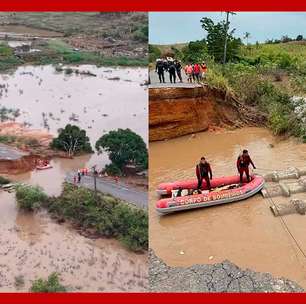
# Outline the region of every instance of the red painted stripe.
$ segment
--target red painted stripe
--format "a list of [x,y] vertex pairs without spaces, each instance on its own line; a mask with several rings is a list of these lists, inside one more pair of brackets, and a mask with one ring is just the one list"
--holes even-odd
[[0,1],[0,9],[3,11],[221,11],[233,10],[237,11],[306,11],[306,2],[301,0],[285,1],[271,0],[267,1],[263,0],[253,1],[237,0],[227,1],[229,0],[209,1],[193,1],[169,0],[165,1],[161,0],[118,0],[116,1],[90,0],[83,1],[79,0],[51,0],[47,1],[31,0],[12,0],[8,1]]

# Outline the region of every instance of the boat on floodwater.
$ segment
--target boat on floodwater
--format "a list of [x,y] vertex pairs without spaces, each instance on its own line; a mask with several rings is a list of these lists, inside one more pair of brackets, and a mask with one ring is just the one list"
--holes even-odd
[[[240,177],[237,175],[233,176],[229,176],[214,178],[211,181],[212,190],[207,190],[206,182],[203,180],[202,189],[202,193],[192,194],[193,190],[197,188],[197,179],[179,181],[168,183],[163,183],[158,186],[157,193],[163,196],[168,196],[167,198],[163,198],[157,201],[156,206],[156,210],[160,213],[165,214],[180,211],[217,205],[243,200],[252,196],[259,192],[263,187],[265,182],[263,177],[258,175],[252,175],[250,183],[246,181],[246,177],[243,181],[243,184],[240,184]],[[176,196],[179,189],[183,194],[183,191],[187,192],[187,195]]]

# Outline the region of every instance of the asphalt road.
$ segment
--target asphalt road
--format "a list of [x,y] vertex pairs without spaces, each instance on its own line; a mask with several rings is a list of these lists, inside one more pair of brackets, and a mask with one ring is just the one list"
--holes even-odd
[[0,159],[3,160],[17,160],[26,155],[28,155],[28,153],[23,152],[9,146],[2,144],[0,144]]
[[221,263],[212,264],[194,265],[186,268],[180,267],[170,267],[157,257],[152,250],[149,250],[149,281],[150,291],[155,292],[302,292],[305,290],[296,283],[286,278],[276,278],[268,273],[261,273],[246,269],[242,269],[229,261],[224,261]]
[[[109,194],[115,197],[133,204],[139,208],[146,209],[148,208],[148,193],[144,191],[140,191],[132,188],[128,188],[125,184],[118,182],[118,183],[107,180],[99,177],[97,180],[97,191],[104,193]],[[94,190],[94,180],[92,176],[82,176],[80,185],[89,189]],[[67,175],[66,180],[68,182],[73,183],[73,177],[77,174],[74,172],[72,172]]]
[[187,82],[187,78],[183,70],[182,71],[182,78],[183,82],[180,82],[177,76],[177,80],[176,83],[170,83],[169,74],[168,72],[164,72],[165,78],[165,83],[160,83],[159,81],[158,74],[154,71],[156,70],[150,70],[149,74],[150,76],[150,83],[149,88],[154,88],[171,87],[190,88],[196,87],[200,87],[203,85],[196,83],[189,83]]

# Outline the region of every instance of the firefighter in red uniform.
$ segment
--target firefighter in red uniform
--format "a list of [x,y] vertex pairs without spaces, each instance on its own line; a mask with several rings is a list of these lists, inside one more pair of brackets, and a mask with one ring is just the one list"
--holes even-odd
[[255,170],[256,168],[254,164],[249,155],[247,150],[243,150],[243,153],[239,155],[238,159],[237,160],[237,168],[240,175],[240,182],[242,185],[243,181],[243,175],[245,172],[247,179],[247,181],[250,182],[249,165],[251,164]]
[[210,179],[212,179],[212,172],[210,164],[208,163],[204,157],[202,157],[199,164],[196,167],[196,173],[198,181],[198,185],[197,189],[201,191],[202,185],[203,178],[206,182],[207,188],[209,191],[211,188]]

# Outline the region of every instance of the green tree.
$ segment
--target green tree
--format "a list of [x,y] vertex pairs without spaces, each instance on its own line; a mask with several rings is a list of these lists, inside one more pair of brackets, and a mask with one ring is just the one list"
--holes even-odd
[[161,52],[159,48],[153,45],[149,44],[149,60],[150,62],[154,62],[156,59],[161,57]]
[[242,43],[240,38],[236,38],[233,36],[235,29],[230,30],[232,31],[227,32],[230,22],[226,23],[224,20],[215,24],[210,18],[205,17],[201,19],[202,28],[207,32],[206,42],[208,54],[214,57],[215,61],[219,62],[223,62],[224,51],[224,47],[225,39],[227,39],[227,46],[226,57],[227,61],[231,61],[235,59],[239,52],[240,47]]
[[182,60],[186,63],[190,63],[201,62],[205,60],[209,57],[207,50],[207,45],[205,40],[204,39],[200,41],[193,41],[189,42],[189,44],[182,49]]
[[304,39],[303,36],[304,35],[299,35],[296,37],[296,41],[302,41]]
[[117,166],[121,171],[127,163],[131,163],[141,168],[146,169],[148,166],[148,151],[146,145],[141,136],[140,136],[129,129],[117,129],[119,130],[114,130],[104,135],[97,141],[95,146],[98,153],[106,152],[113,165]]
[[93,152],[89,139],[86,134],[86,131],[81,129],[77,126],[69,124],[63,129],[59,129],[59,134],[57,138],[53,139],[52,144],[51,142],[51,147],[59,150],[66,151],[69,156],[72,156],[78,153],[84,152],[89,153]]
[[245,32],[243,38],[246,39],[246,44],[248,44],[248,39],[250,38],[251,34],[249,32]]

